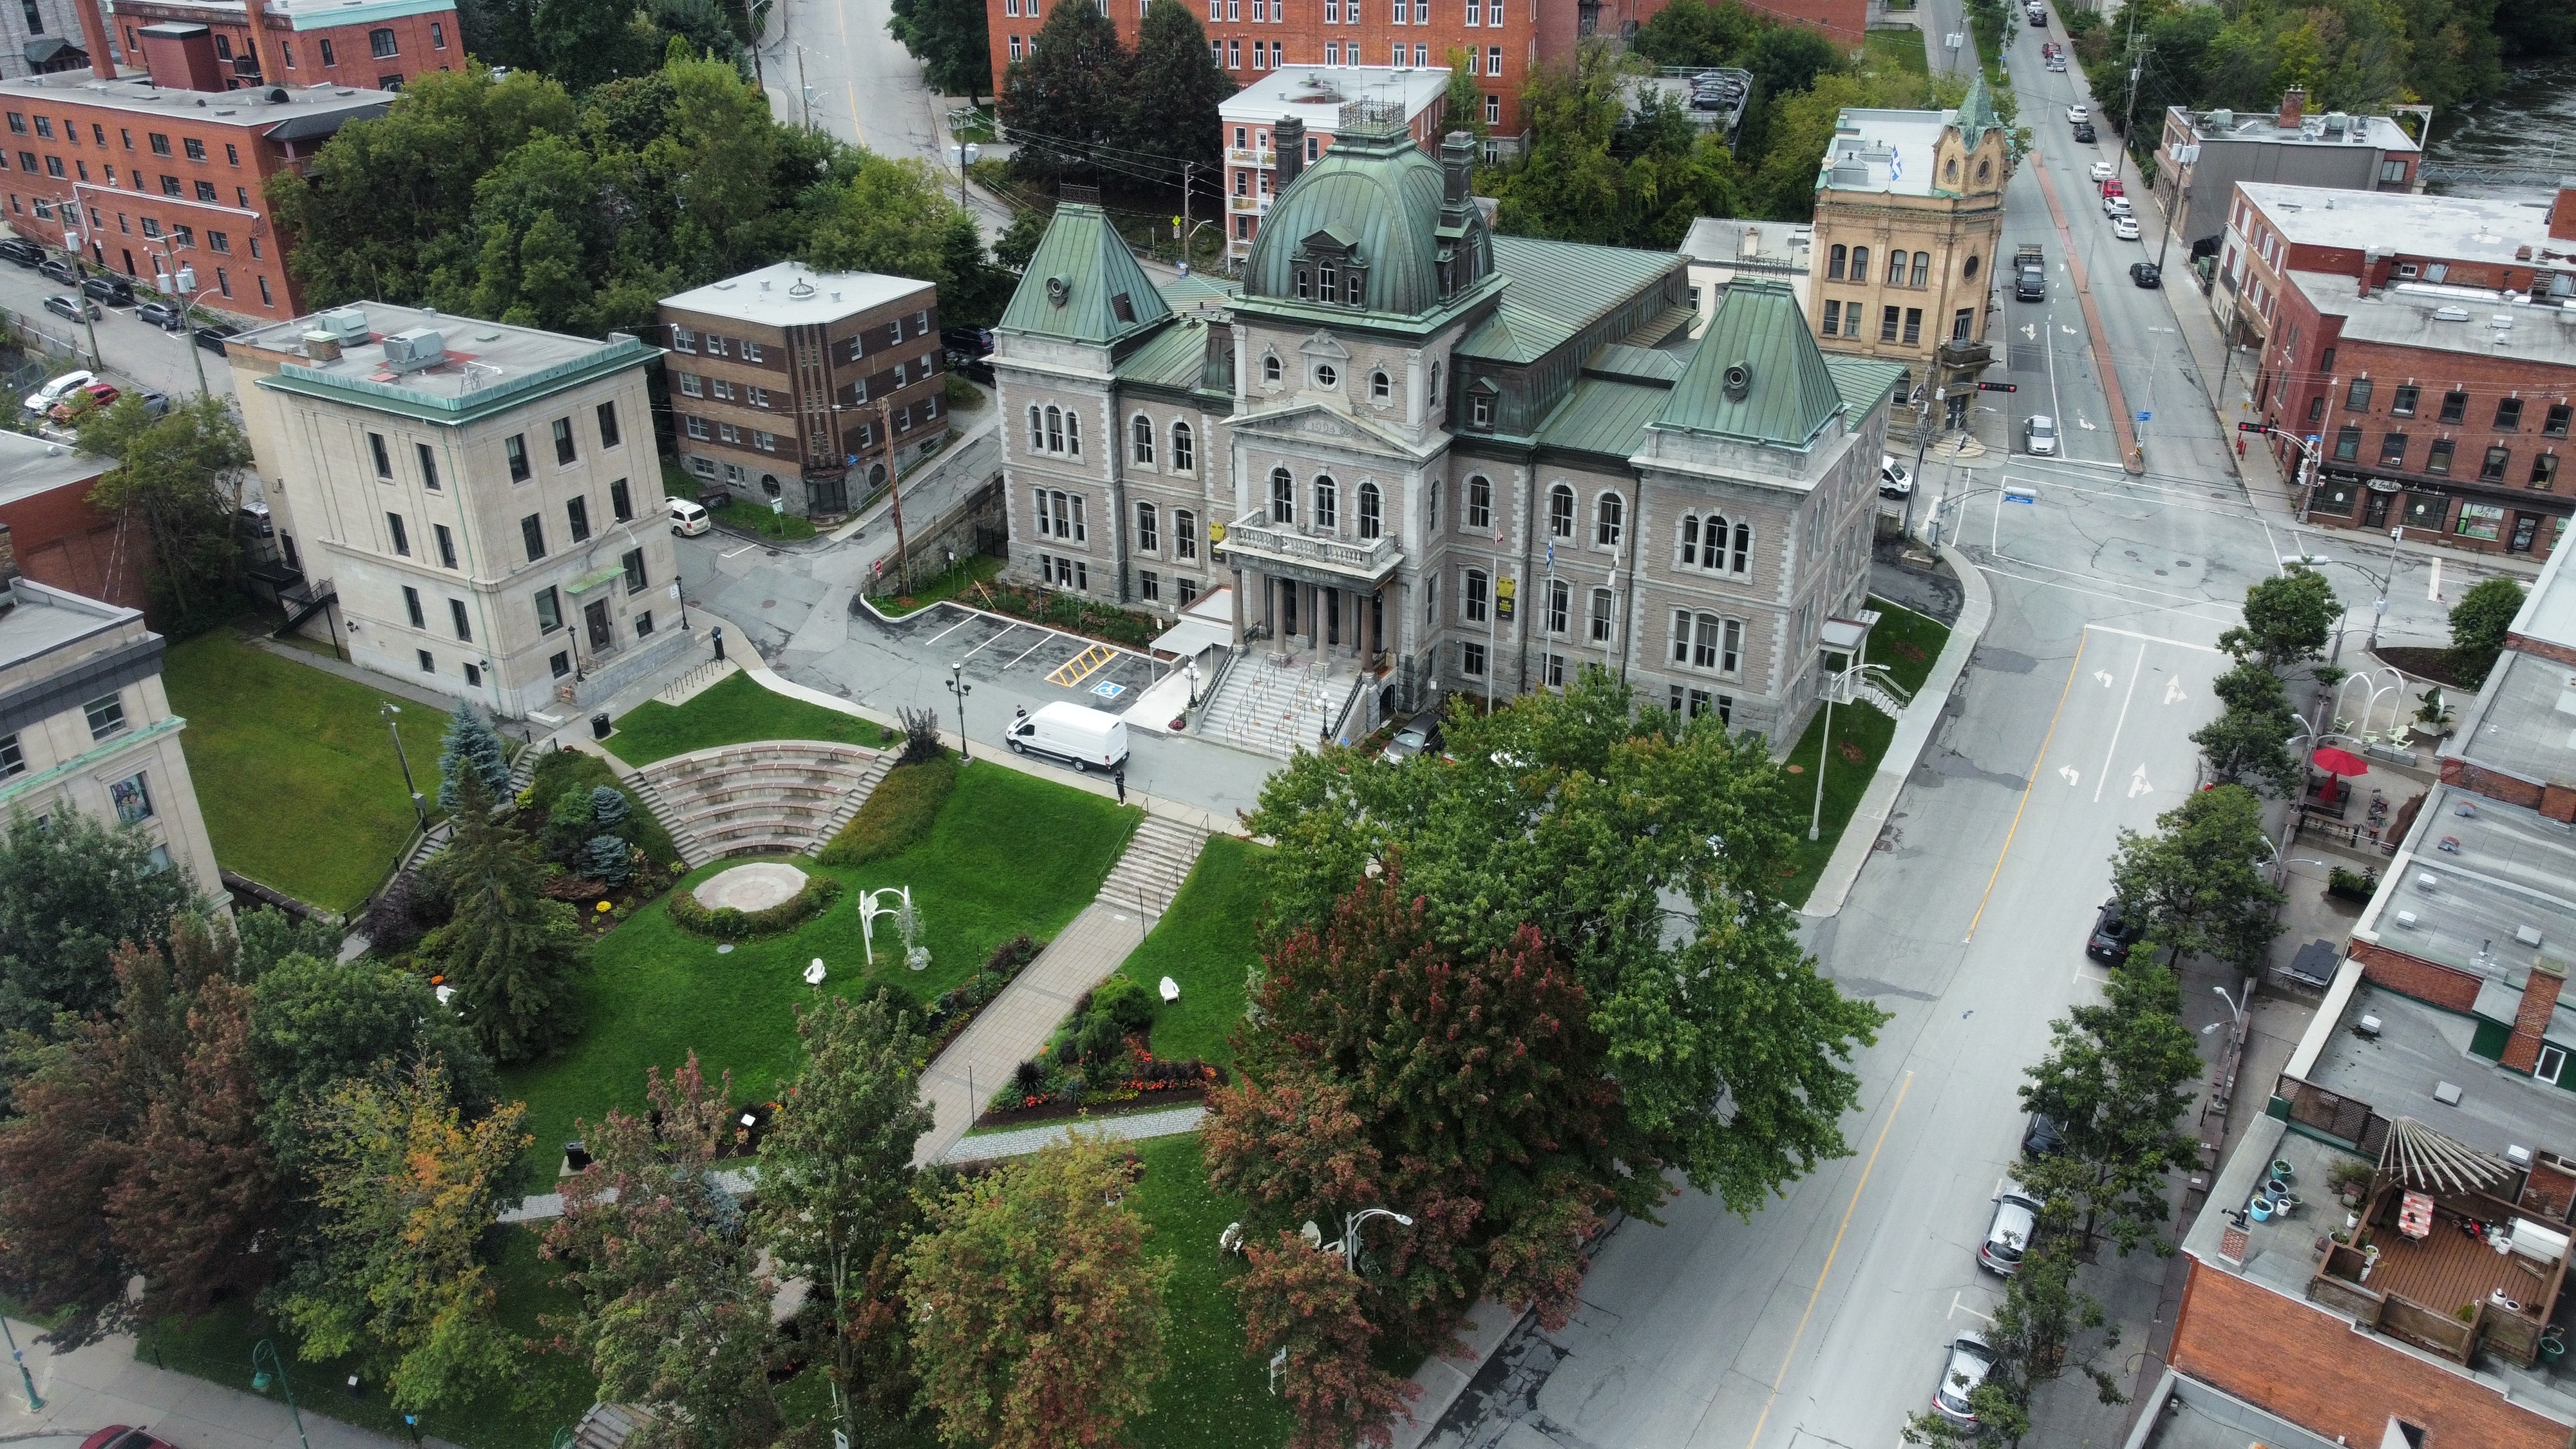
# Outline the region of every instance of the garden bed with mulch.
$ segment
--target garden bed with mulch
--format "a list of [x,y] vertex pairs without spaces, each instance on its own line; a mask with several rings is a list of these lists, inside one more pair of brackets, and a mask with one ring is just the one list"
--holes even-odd
[[2451,668],[2448,648],[2419,646],[2383,646],[2369,653],[2372,657],[2406,675],[2440,685],[2447,689],[2473,694],[2482,686],[2482,679],[2468,679],[2459,675]]
[[1222,1082],[1169,1083],[1150,1091],[1107,1091],[1087,1094],[1080,1104],[1050,1098],[1033,1107],[985,1110],[969,1125],[969,1132],[986,1129],[1012,1130],[1066,1120],[1092,1120],[1203,1104],[1209,1090]]

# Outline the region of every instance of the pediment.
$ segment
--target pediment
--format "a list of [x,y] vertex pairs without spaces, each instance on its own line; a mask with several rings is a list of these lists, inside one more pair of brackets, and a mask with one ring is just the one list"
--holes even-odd
[[1444,438],[1428,449],[1368,419],[1349,416],[1320,403],[1309,402],[1273,409],[1238,418],[1231,429],[1238,439],[1255,440],[1268,447],[1292,451],[1299,444],[1363,448],[1420,460],[1437,452]]
[[1308,357],[1347,361],[1352,354],[1331,332],[1319,329],[1299,343],[1299,352]]

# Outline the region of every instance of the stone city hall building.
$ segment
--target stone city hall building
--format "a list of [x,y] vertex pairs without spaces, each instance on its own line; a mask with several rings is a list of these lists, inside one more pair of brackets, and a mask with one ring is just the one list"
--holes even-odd
[[[1348,106],[1333,147],[1284,186],[1260,232],[1239,287],[1192,278],[1159,292],[1096,208],[1062,206],[1000,323],[995,360],[1003,411],[1012,579],[1167,614],[1227,587],[1230,658],[1208,717],[1211,733],[1278,753],[1462,691],[1503,695],[1564,684],[1585,663],[1614,668],[1652,702],[1781,735],[1797,729],[1820,698],[1824,643],[1850,648],[1865,595],[1876,473],[1898,364],[1823,355],[1787,286],[1748,279],[1729,287],[1695,345],[1684,257],[1495,235],[1468,186],[1473,140],[1453,133],[1433,160],[1406,134],[1401,114]],[[1279,708],[1233,709],[1227,697],[1268,690]]]

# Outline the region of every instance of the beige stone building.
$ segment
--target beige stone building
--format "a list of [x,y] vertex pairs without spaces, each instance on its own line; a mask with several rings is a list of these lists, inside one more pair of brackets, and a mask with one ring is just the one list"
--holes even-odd
[[21,813],[40,819],[68,809],[136,828],[147,838],[155,865],[185,872],[193,888],[214,902],[226,897],[180,742],[186,722],[172,713],[161,676],[166,641],[148,629],[142,612],[38,584],[19,575],[10,530],[0,524],[0,818]]
[[1987,336],[2002,239],[2004,193],[2011,167],[2009,137],[1979,78],[1956,111],[1843,110],[1818,176],[1807,311],[1821,346],[1829,352],[1897,362],[1906,369],[1903,390],[1926,384],[1946,391],[1944,426],[1960,427],[1969,410],[1970,385],[1992,359]]
[[288,596],[298,615],[326,624],[355,662],[477,703],[500,716],[558,720],[648,672],[684,642],[677,570],[654,439],[646,372],[662,353],[623,333],[598,341],[370,301],[251,331],[226,347],[285,563],[304,577]]

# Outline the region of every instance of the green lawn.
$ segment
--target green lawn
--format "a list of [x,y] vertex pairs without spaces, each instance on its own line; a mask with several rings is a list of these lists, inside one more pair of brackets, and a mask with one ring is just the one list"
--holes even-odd
[[1928,56],[1923,32],[1913,29],[1868,32],[1865,38],[1864,68],[1874,72],[1903,71],[1918,75],[1929,75]]
[[1930,617],[1873,597],[1868,604],[1882,615],[1868,639],[1868,659],[1872,665],[1884,665],[1909,695],[1919,690],[1948,639],[1949,629]]
[[[163,674],[173,710],[188,721],[182,744],[217,859],[226,867],[326,910],[353,909],[375,888],[416,825],[388,729],[378,710],[385,696],[371,688],[261,650],[220,629],[169,649]],[[400,730],[415,782],[434,797],[445,714],[423,705],[401,701]]]
[[[1832,710],[1834,750],[1826,769],[1819,838],[1812,842],[1800,838],[1787,864],[1795,867],[1781,879],[1780,896],[1789,902],[1803,902],[1812,891],[1893,738],[1895,721],[1872,706],[1851,704]],[[1896,680],[1910,692],[1919,690],[1948,638],[1948,629],[1931,618],[1874,598],[1869,605],[1883,614],[1868,643],[1871,662],[1885,664]],[[1805,822],[1815,810],[1816,769],[1823,749],[1824,711],[1819,710],[1784,763],[1798,772],[1785,777],[1797,820]]]
[[[283,1325],[257,1316],[248,1304],[235,1302],[182,1327],[168,1322],[146,1326],[138,1338],[135,1358],[237,1389],[251,1390],[251,1349],[262,1336],[275,1340],[302,1413],[309,1418],[334,1418],[401,1439],[406,1432],[380,1385],[366,1384],[354,1402],[343,1385],[358,1365],[348,1359],[309,1363],[298,1357],[293,1334]],[[596,1384],[584,1363],[571,1357],[530,1353],[514,1385],[495,1387],[459,1409],[422,1414],[419,1432],[474,1449],[545,1449],[557,1428],[571,1428],[594,1401]],[[539,1234],[524,1227],[498,1228],[500,1255],[492,1274],[502,1326],[520,1338],[546,1337],[539,1315],[566,1315],[577,1307],[575,1294],[561,1283],[557,1267],[538,1257]]]
[[1141,1211],[1154,1230],[1147,1250],[1174,1263],[1165,1298],[1169,1318],[1164,1341],[1168,1371],[1152,1392],[1153,1409],[1133,1427],[1139,1449],[1252,1449],[1284,1443],[1292,1424],[1282,1401],[1269,1393],[1266,1364],[1246,1353],[1242,1314],[1228,1283],[1246,1269],[1243,1258],[1219,1255],[1216,1244],[1224,1226],[1245,1216],[1243,1204],[1210,1191],[1198,1136],[1190,1134],[1135,1143],[1145,1169],[1137,1194]]
[[1150,1048],[1158,1060],[1196,1058],[1227,1065],[1234,1059],[1229,1036],[1245,1011],[1246,972],[1260,963],[1252,932],[1262,908],[1261,865],[1267,849],[1237,837],[1212,836],[1172,906],[1121,969],[1152,991],[1167,974],[1182,987],[1179,1001],[1161,1006],[1152,1030]]
[[[730,953],[673,925],[663,900],[645,907],[597,943],[585,992],[588,1022],[583,1036],[563,1055],[504,1073],[506,1091],[528,1104],[533,1159],[551,1174],[576,1118],[595,1120],[611,1105],[641,1110],[646,1067],[679,1065],[694,1048],[711,1077],[730,1068],[741,1100],[756,1100],[798,1065],[793,1009],[812,997],[800,974],[816,956],[828,964],[827,990],[848,994],[885,979],[923,1002],[972,973],[1000,943],[1021,932],[1048,940],[1093,898],[1142,814],[1139,810],[998,766],[967,767],[925,842],[887,859],[843,870],[798,857],[796,866],[840,878],[846,893],[821,914],[787,934],[739,943]],[[856,898],[860,889],[908,885],[924,923],[932,964],[920,973],[905,971],[890,918],[876,923],[876,968],[865,970]],[[735,862],[716,862],[684,878],[681,890]]]
[[729,526],[775,541],[800,541],[814,537],[817,531],[814,525],[803,516],[785,513],[745,499],[735,498],[715,511],[715,518]]
[[990,607],[983,599],[973,597],[975,586],[989,581],[1001,572],[1006,561],[989,555],[975,554],[933,578],[922,580],[904,597],[911,599],[910,605],[898,604],[892,595],[871,596],[871,604],[886,617],[901,617],[950,598],[967,595],[966,602],[982,607]]
[[651,699],[615,722],[616,731],[606,746],[630,765],[640,766],[675,755],[717,746],[776,739],[817,740],[877,746],[889,733],[875,722],[769,690],[747,673],[735,673],[677,707]]

